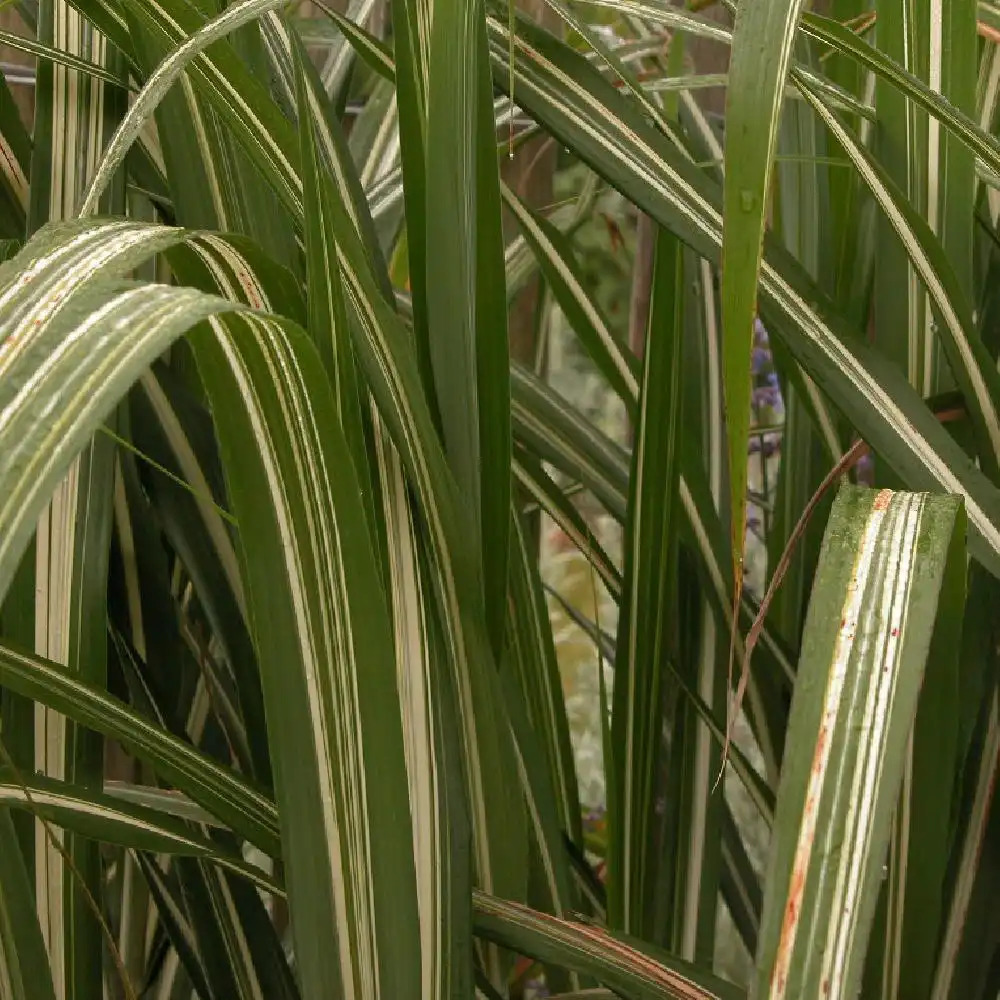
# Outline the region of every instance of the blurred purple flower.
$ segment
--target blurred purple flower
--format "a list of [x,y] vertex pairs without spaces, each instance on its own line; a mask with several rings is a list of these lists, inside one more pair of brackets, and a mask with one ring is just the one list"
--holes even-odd
[[753,348],[751,361],[752,373],[759,376],[770,362],[771,358],[770,351],[764,347],[757,346]]
[[770,407],[774,408],[780,405],[780,393],[777,386],[773,385],[763,385],[755,388],[752,392],[752,404],[754,408]]
[[525,997],[538,998],[546,998],[552,996],[543,977],[530,979],[525,982]]
[[757,344],[766,345],[769,343],[769,334],[759,318],[756,318],[754,322],[754,330],[755,340]]

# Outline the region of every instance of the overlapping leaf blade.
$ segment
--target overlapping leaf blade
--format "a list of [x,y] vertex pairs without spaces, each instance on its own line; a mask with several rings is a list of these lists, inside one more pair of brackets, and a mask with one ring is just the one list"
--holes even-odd
[[953,583],[963,564],[964,515],[958,498],[843,487],[831,514],[807,619],[778,804],[758,950],[755,995],[778,998],[810,994],[853,998],[860,986],[867,940],[881,885],[894,804],[900,786],[922,678],[937,618],[950,628],[961,615],[964,591]]
[[[799,14],[803,6],[800,0],[760,0],[739,5],[736,17],[727,93],[722,267],[723,367],[729,454],[730,508],[732,512],[732,548],[741,565],[745,523],[747,471],[746,450],[749,440],[752,335],[765,226],[783,94],[793,48]],[[738,566],[734,587],[742,586],[742,574]]]
[[636,440],[633,451],[624,572],[624,589],[616,644],[614,704],[611,727],[614,775],[609,781],[610,839],[609,862],[609,915],[614,925],[631,934],[651,937],[650,894],[655,884],[662,841],[654,828],[656,781],[666,758],[663,741],[666,661],[677,652],[672,639],[678,585],[676,537],[679,519],[680,439],[683,327],[683,254],[677,239],[663,231],[657,236],[649,326],[647,330]]

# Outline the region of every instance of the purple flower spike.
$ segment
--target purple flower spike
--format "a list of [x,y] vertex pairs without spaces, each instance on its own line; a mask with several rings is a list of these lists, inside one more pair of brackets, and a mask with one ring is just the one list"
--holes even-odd
[[780,394],[776,386],[765,385],[754,389],[752,393],[752,403],[755,408],[772,407],[777,407],[779,404]]

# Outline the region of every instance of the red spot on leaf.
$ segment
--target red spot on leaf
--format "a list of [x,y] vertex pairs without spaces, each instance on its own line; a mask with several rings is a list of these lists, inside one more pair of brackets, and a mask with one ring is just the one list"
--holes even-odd
[[892,496],[892,490],[882,489],[878,494],[873,505],[873,509],[877,511],[882,511],[887,509]]

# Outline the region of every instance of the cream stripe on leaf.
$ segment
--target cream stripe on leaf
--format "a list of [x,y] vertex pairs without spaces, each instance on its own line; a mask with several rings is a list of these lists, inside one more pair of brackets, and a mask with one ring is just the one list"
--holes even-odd
[[[112,520],[114,444],[101,434],[88,441],[50,493],[52,501],[38,519],[35,548],[35,652],[65,665],[98,687],[106,684],[108,561]],[[35,104],[27,228],[29,235],[47,221],[71,218],[84,188],[95,169],[104,142],[126,105],[126,91],[63,64],[39,60],[36,67]],[[82,1000],[102,1000],[101,930],[86,901],[101,892],[101,862],[98,845],[69,831],[58,831],[55,844],[42,824],[36,822],[34,854],[35,897],[57,996]],[[35,705],[34,770],[94,788],[101,786],[104,754],[104,740],[44,705]],[[100,32],[67,0],[41,0],[38,13],[38,41],[120,74],[124,61]],[[119,213],[124,209],[125,173],[119,171],[101,203],[102,210]]]
[[277,812],[272,801],[233,772],[103,691],[79,680],[65,667],[0,644],[0,682],[11,691],[72,716],[80,724],[115,739],[134,756],[150,765],[154,771],[255,847],[272,856],[280,855]]
[[579,923],[536,912],[525,906],[492,897],[476,890],[473,896],[475,930],[477,934],[519,952],[591,976],[628,1000],[739,1000],[744,994],[742,990],[722,980],[705,974],[692,966],[633,939],[612,934],[599,925]]
[[827,528],[807,617],[785,751],[758,948],[754,995],[775,1000],[809,995],[836,998],[857,997],[890,837],[891,822],[903,774],[921,684],[936,628],[951,628],[961,615],[965,589],[951,585],[964,569],[965,518],[960,498],[843,487],[835,502]]
[[[456,830],[443,822],[443,802],[455,795],[443,770],[448,768],[440,727],[451,723],[447,697],[431,665],[425,616],[429,592],[421,583],[414,548],[418,543],[399,459],[377,414],[373,413],[382,510],[371,509],[371,527],[376,538],[384,531],[386,585],[391,598],[408,773],[411,777],[411,806],[423,954],[422,975],[429,993],[453,988],[447,983],[461,980],[461,963],[456,961],[454,949],[462,937],[454,895],[463,880],[461,868],[451,862],[449,851],[464,848]],[[353,374],[352,347],[346,328],[346,317],[331,308],[332,325],[323,319],[324,311],[343,292],[330,268],[339,268],[333,236],[329,188],[320,184],[318,191],[306,184],[306,206],[312,204],[306,230],[308,252],[327,259],[318,261],[309,288],[309,321],[334,387],[342,422],[350,415]],[[306,316],[306,311],[281,289],[287,275],[231,240],[200,238],[171,252],[171,262],[185,280],[259,308],[280,304],[281,313]],[[357,411],[353,461],[367,461]],[[309,130],[302,133],[306,162],[316,153]],[[326,122],[314,117],[312,124],[321,143]],[[361,493],[368,502],[368,488]]]
[[54,825],[74,830],[95,840],[160,854],[201,857],[247,878],[263,889],[283,895],[281,888],[262,870],[244,861],[242,857],[226,853],[210,840],[196,833],[194,826],[158,810],[142,806],[68,782],[59,781],[39,775],[21,776],[24,781],[14,781],[10,772],[0,768],[0,802],[6,806],[30,811],[45,818]]

